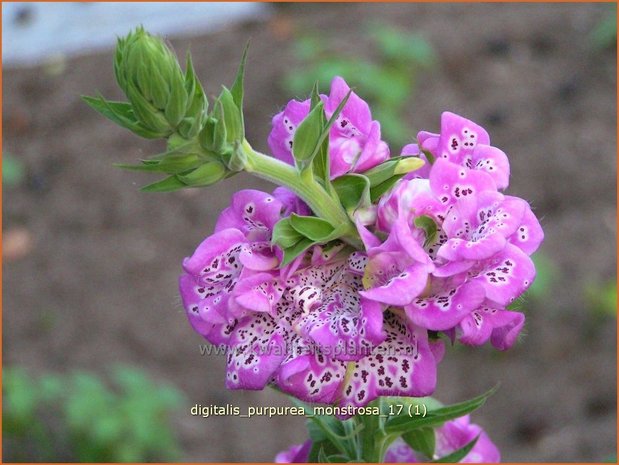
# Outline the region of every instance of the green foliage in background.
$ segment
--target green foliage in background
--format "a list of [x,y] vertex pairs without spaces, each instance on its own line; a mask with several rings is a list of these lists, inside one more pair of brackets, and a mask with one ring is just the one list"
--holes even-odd
[[553,288],[559,273],[556,266],[549,257],[541,253],[537,253],[532,259],[535,265],[536,271],[536,277],[532,285],[527,291],[526,296],[529,297],[540,299],[551,296]]
[[612,46],[616,46],[617,36],[617,4],[608,5],[608,11],[591,32],[589,35],[589,40],[595,49],[599,50],[609,48]]
[[23,179],[25,174],[25,170],[21,161],[8,152],[4,152],[2,156],[2,178],[3,186],[10,187],[18,185]]
[[363,88],[364,94],[373,110],[373,117],[380,122],[384,137],[391,143],[401,146],[411,141],[412,135],[404,123],[403,112],[412,99],[419,73],[430,69],[436,64],[436,55],[431,45],[419,35],[404,32],[384,24],[375,24],[368,27],[369,35],[377,52],[377,57],[375,61],[353,56],[343,56],[332,50],[330,38],[307,35],[299,38],[294,45],[296,54],[303,64],[285,76],[284,85],[288,91],[301,96],[316,82],[328,83],[337,75],[342,76],[350,85]]
[[112,373],[113,388],[108,387],[99,376],[86,372],[75,372],[64,375],[45,374],[36,378],[28,375],[22,368],[3,368],[3,436],[11,446],[5,454],[12,451],[12,456],[3,458],[9,461],[55,461],[110,462],[174,461],[179,458],[180,450],[169,420],[171,412],[182,404],[183,395],[172,387],[158,385],[140,370],[128,367],[117,367]]
[[617,317],[617,285],[616,281],[602,282],[598,281],[594,284],[589,284],[585,289],[585,296],[588,306],[594,315],[601,317],[608,316]]

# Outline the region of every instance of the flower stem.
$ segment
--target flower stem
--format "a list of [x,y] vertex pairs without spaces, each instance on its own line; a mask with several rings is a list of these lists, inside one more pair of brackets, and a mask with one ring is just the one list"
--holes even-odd
[[245,139],[241,145],[241,149],[246,158],[245,171],[261,178],[290,189],[304,201],[316,215],[326,220],[335,227],[343,225],[348,225],[341,239],[357,248],[362,247],[354,225],[338,199],[334,198],[311,176],[304,175],[298,172],[296,168],[277,159],[254,150]]

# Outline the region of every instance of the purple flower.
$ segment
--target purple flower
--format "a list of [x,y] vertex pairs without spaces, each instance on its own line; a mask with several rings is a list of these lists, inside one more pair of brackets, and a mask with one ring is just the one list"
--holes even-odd
[[390,312],[385,312],[383,328],[386,334],[385,340],[367,355],[354,362],[343,362],[310,350],[307,344],[297,340],[295,345],[300,348],[299,353],[291,353],[283,363],[278,374],[277,384],[280,389],[306,402],[323,403],[336,403],[342,406],[364,406],[379,396],[388,395],[423,397],[430,394],[434,391],[436,383],[436,365],[442,356],[444,348],[441,342],[429,343],[426,331],[413,326],[404,319]]
[[388,194],[380,198],[378,203],[376,227],[381,231],[390,232],[393,224],[398,219],[404,219],[408,224],[413,225],[415,219],[420,216],[427,216],[433,219],[436,223],[441,224],[445,217],[448,207],[440,202],[438,198],[432,190],[428,179],[405,179],[398,182]]
[[294,100],[289,101],[283,111],[275,115],[272,120],[272,129],[268,139],[268,144],[273,156],[287,163],[294,165],[294,159],[292,153],[293,140],[297,127],[310,112],[311,103],[309,99],[301,102]]
[[493,346],[500,350],[506,350],[512,347],[516,341],[524,325],[525,319],[525,315],[519,312],[504,310],[491,303],[487,303],[479,307],[468,315],[459,323],[458,330],[460,334],[458,338],[462,343],[475,346],[484,344],[490,339]]
[[433,165],[430,174],[430,187],[441,203],[445,205],[450,205],[464,198],[472,198],[484,191],[496,191],[497,186],[492,178],[485,173],[480,171],[468,169],[446,160],[441,159],[437,159]]
[[[453,113],[445,112],[441,114],[441,127],[440,134],[435,134],[423,131],[418,133],[417,139],[421,151],[429,151],[435,159],[444,159],[458,165],[472,170],[484,172],[492,178],[499,189],[503,189],[508,186],[510,169],[508,159],[504,152],[490,145],[490,139],[488,134],[482,127],[471,121]],[[414,147],[407,146],[407,152],[414,154]]]
[[288,449],[277,454],[275,458],[275,463],[306,463],[309,459],[309,455],[312,445],[312,440],[308,440],[302,444],[292,445]]
[[184,274],[179,278],[179,283],[181,298],[189,320],[193,328],[210,342],[214,344],[227,343],[233,321],[228,315],[227,310],[228,299],[238,280],[241,268],[239,255],[246,243],[246,239],[243,233],[236,229],[225,229],[204,240],[198,247],[192,256],[183,261]]
[[[330,170],[332,179],[350,172],[363,172],[385,161],[389,156],[389,149],[386,143],[381,140],[380,124],[376,121],[371,119],[371,113],[368,104],[353,92],[330,131],[329,141]],[[274,116],[272,122],[272,129],[268,139],[268,143],[272,153],[275,157],[290,164],[294,164],[292,149],[294,134],[298,126],[309,113],[311,105],[309,99],[302,102],[292,100],[286,106],[283,111]],[[321,96],[324,103],[327,118],[331,117],[350,89],[344,80],[340,77],[335,77],[332,82],[329,97]]]
[[428,179],[432,164],[431,166],[428,160],[425,153],[420,149],[419,144],[415,143],[411,143],[406,145],[402,148],[400,156],[408,156],[417,157],[424,161],[424,165],[420,168],[407,174],[403,179]]
[[409,225],[404,219],[398,219],[394,224],[390,234],[385,242],[379,245],[369,247],[367,252],[368,258],[364,276],[364,284],[367,290],[359,292],[363,297],[389,305],[403,306],[408,304],[425,289],[428,275],[435,269],[431,259],[413,234]]
[[[279,264],[278,251],[270,246],[272,228],[281,217],[287,207],[274,196],[255,190],[243,190],[236,193],[233,197],[231,206],[224,210],[217,221],[215,233],[204,240],[198,247],[192,256],[185,259],[183,263],[184,272],[179,279],[181,298],[189,320],[194,329],[213,344],[227,343],[237,316],[242,312],[238,310],[239,303],[252,301],[251,308],[257,311],[272,311],[269,296],[273,300],[274,290],[269,288],[267,284],[261,288],[260,275],[252,277],[235,291],[237,284],[240,280],[261,272],[273,271]],[[236,313],[229,310],[231,306],[237,309]],[[235,298],[230,302],[234,292]],[[280,274],[287,271],[281,269]]]
[[[455,420],[449,421],[435,430],[435,460],[446,456],[465,446],[477,437],[477,441],[471,451],[458,463],[500,463],[500,452],[480,426],[470,423],[470,417],[466,415]],[[427,461],[406,444],[403,439],[399,438],[388,448],[384,458],[384,463],[415,463]]]
[[463,447],[477,437],[479,437],[475,445],[472,449],[459,463],[496,463],[500,462],[500,452],[496,446],[481,427],[470,422],[470,416],[468,415],[446,422],[444,425],[436,430],[436,456],[443,457]]
[[404,395],[425,396],[434,391],[436,380],[436,365],[442,354],[442,343],[429,344],[425,330],[415,327],[391,312],[384,313],[378,304],[359,296],[360,280],[350,269],[352,260],[345,262],[301,269],[289,281],[290,286],[280,307],[282,313],[276,319],[286,340],[287,354],[276,374],[275,382],[281,390],[307,402],[336,403],[343,405],[365,405],[380,395]]
[[438,331],[451,329],[467,316],[483,302],[485,295],[483,286],[476,282],[459,279],[449,279],[431,278],[430,290],[404,307],[407,316],[414,324],[430,330]]
[[[389,158],[389,149],[387,145],[381,138],[380,123],[371,119],[371,114],[368,104],[353,92],[331,129],[330,134],[330,148],[331,174],[333,178],[349,172],[364,172]],[[335,77],[331,84],[330,94],[325,103],[325,111],[329,119],[338,106],[343,100],[350,89],[342,77]]]
[[[442,229],[446,234],[447,240],[438,251],[438,256],[450,261],[461,260],[482,260],[488,258],[504,249],[510,236],[514,235],[523,220],[524,214],[528,206],[524,200],[515,197],[505,196],[497,192],[485,191],[472,198],[462,198],[450,208],[442,225]],[[529,244],[532,239],[529,235],[525,243]]]

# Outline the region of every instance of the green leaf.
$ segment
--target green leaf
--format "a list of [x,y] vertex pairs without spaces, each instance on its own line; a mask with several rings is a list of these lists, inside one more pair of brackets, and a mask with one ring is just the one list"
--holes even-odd
[[295,132],[293,140],[292,152],[295,160],[295,163],[299,170],[302,170],[308,166],[317,152],[316,146],[321,143],[319,140],[322,129],[322,114],[324,111],[324,106],[321,101],[316,106],[300,124]]
[[414,450],[420,452],[429,458],[433,458],[435,447],[435,433],[433,428],[427,427],[423,427],[409,432],[402,435],[402,437],[407,444]]
[[227,144],[228,137],[223,105],[219,98],[215,103],[212,118],[208,118],[205,125],[205,130],[208,125],[213,125],[212,150],[216,153],[221,153]]
[[479,439],[479,434],[476,438],[471,441],[466,445],[450,454],[441,458],[431,461],[431,463],[457,463],[461,461],[473,448]]
[[333,180],[332,184],[340,200],[340,201],[347,211],[352,212],[358,208],[361,207],[370,205],[370,181],[366,176],[359,174],[348,174],[339,177]]
[[[327,456],[331,456],[338,455],[348,457],[352,451],[348,450],[348,446],[351,445],[351,437],[347,435],[344,427],[344,423],[332,416],[319,415],[315,415],[312,407],[305,404],[302,404],[308,416],[307,428],[311,439],[314,445],[320,444],[324,448]],[[318,453],[319,447],[314,452],[313,447],[310,456],[311,458],[313,452]],[[298,405],[302,403],[296,402]]]
[[434,156],[431,152],[426,150],[422,150],[423,154],[425,155],[427,160],[430,165],[433,165],[435,161],[435,157]]
[[272,244],[278,245],[283,249],[289,248],[293,246],[302,239],[302,235],[291,226],[290,221],[290,217],[286,217],[277,222],[273,228],[272,239]]
[[424,247],[434,243],[436,239],[438,228],[435,222],[431,217],[424,215],[417,217],[414,221],[414,225],[418,228],[424,229],[425,236]]
[[317,242],[307,238],[303,238],[292,246],[288,248],[284,249],[284,256],[282,262],[280,266],[282,267],[290,263],[296,258],[303,253],[310,247]]
[[371,187],[370,192],[370,198],[372,203],[376,202],[376,201],[393,187],[404,175],[403,173],[399,175],[395,175],[390,178],[382,183],[377,185],[378,186]]
[[[312,168],[314,176],[323,184],[329,193],[335,193],[331,184],[330,177],[329,138],[327,137],[318,145],[316,154],[313,158],[312,163]],[[324,112],[321,113],[321,127],[326,127],[327,121]]]
[[239,109],[231,93],[227,88],[223,87],[219,100],[221,104],[223,112],[223,119],[225,126],[227,136],[226,138],[227,142],[232,143],[236,141],[242,141],[244,136],[243,129],[243,123],[240,109]]
[[310,451],[308,458],[308,463],[328,463],[320,460],[323,459],[324,461],[327,455],[337,454],[338,450],[330,441],[326,440],[325,441],[313,442]]
[[133,111],[131,104],[124,102],[107,101],[102,97],[95,98],[86,96],[82,96],[83,101],[96,111],[120,126],[130,130],[139,136],[150,139],[156,139],[162,137],[160,133],[151,130],[142,125],[137,119]]
[[241,117],[241,124],[243,128],[243,108],[244,86],[244,77],[246,61],[250,43],[248,41],[244,49],[235,80],[231,88],[231,92],[234,102],[239,110]]
[[177,177],[181,182],[189,186],[196,187],[208,186],[214,184],[223,179],[226,175],[227,171],[223,164],[217,161],[212,161],[203,164],[185,175],[178,174]]
[[485,402],[498,389],[498,385],[483,394],[467,401],[428,411],[426,416],[401,416],[395,417],[387,421],[385,425],[385,431],[390,434],[395,433],[403,434],[421,427],[433,427],[442,425],[446,421],[458,418],[472,412],[482,406]]
[[324,463],[348,463],[352,460],[346,455],[342,454],[332,454],[327,456],[326,455]]
[[319,85],[318,81],[315,81],[310,95],[311,95],[310,100],[311,98],[311,107],[309,108],[314,109],[321,101],[321,100],[319,92]]
[[185,113],[186,117],[194,118],[194,123],[184,136],[188,138],[194,137],[202,128],[208,108],[208,101],[204,93],[203,87],[197,78],[192,62],[191,55],[187,52],[185,80],[185,85],[188,96],[188,106]]
[[290,215],[290,226],[300,234],[305,237],[313,241],[318,242],[326,240],[331,236],[335,229],[329,222],[321,218],[312,216],[301,216],[294,213]]
[[180,181],[176,175],[174,175],[169,177],[151,184],[144,186],[140,190],[144,192],[169,192],[181,189],[187,187],[187,185]]
[[375,186],[380,184],[387,180],[395,174],[395,170],[401,157],[391,158],[363,173],[370,181],[371,186]]

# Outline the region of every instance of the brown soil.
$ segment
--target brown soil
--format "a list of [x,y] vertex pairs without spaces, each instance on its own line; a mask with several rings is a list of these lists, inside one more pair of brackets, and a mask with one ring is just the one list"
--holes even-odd
[[[582,290],[590,283],[614,279],[616,264],[616,69],[615,50],[593,50],[586,37],[606,13],[608,6],[591,4],[365,4],[281,5],[270,23],[246,23],[209,36],[171,41],[180,54],[190,47],[209,95],[217,92],[219,84],[231,82],[244,42],[252,37],[246,92],[248,139],[264,150],[271,116],[289,99],[280,86],[282,74],[298,64],[290,48],[295,32],[312,31],[333,36],[335,49],[372,56],[362,26],[373,18],[422,33],[437,49],[440,67],[422,78],[406,120],[412,136],[420,129],[437,130],[440,112],[449,108],[487,126],[495,144],[510,154],[513,174],[509,192],[529,199],[543,222],[547,240],[540,252],[555,263],[554,284],[546,297],[526,301],[527,335],[516,348],[504,354],[488,349],[450,348],[441,366],[437,397],[446,402],[463,400],[501,381],[501,389],[475,416],[502,450],[504,461],[600,461],[616,452],[616,319],[610,316],[595,318]],[[268,190],[272,186],[241,175],[216,188],[168,194],[142,194],[136,189],[153,178],[115,169],[111,162],[129,162],[162,149],[160,144],[141,140],[99,117],[82,103],[78,96],[98,91],[110,98],[120,98],[112,73],[111,52],[69,60],[64,74],[52,75],[43,68],[4,71],[3,148],[25,162],[28,178],[20,187],[4,189],[3,232],[18,228],[29,231],[30,249],[3,262],[3,349],[5,366],[23,365],[33,372],[64,372],[78,367],[103,371],[112,363],[123,362],[146,368],[158,379],[170,381],[186,392],[190,403],[175,418],[187,461],[270,461],[276,452],[306,437],[302,419],[290,417],[250,420],[227,417],[203,419],[188,415],[192,404],[289,405],[287,398],[274,392],[236,392],[224,390],[224,359],[199,356],[200,338],[188,327],[175,289],[181,261],[211,231],[216,217],[236,189],[251,186]]]

